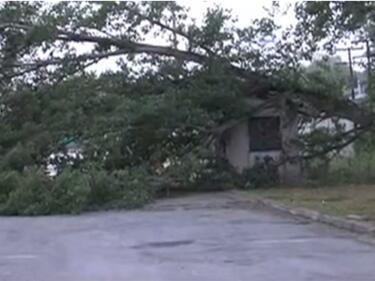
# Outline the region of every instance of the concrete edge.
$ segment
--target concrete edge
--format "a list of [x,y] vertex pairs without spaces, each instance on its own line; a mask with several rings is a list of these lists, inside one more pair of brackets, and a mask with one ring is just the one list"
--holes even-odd
[[[289,214],[293,216],[304,218],[309,220],[326,224],[333,226],[337,228],[344,229],[356,233],[369,235],[375,238],[375,225],[371,223],[359,221],[356,221],[340,217],[324,214],[317,211],[304,208],[292,208],[287,206],[283,204],[270,199],[265,198],[248,194],[248,196],[253,198],[248,198],[248,200],[252,202],[280,212]],[[244,197],[243,195],[236,192],[240,197],[243,201]]]

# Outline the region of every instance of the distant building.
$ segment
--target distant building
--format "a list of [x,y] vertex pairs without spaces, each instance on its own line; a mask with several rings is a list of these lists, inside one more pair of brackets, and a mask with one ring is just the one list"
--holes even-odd
[[74,165],[74,162],[78,161],[83,159],[82,151],[82,145],[73,137],[64,137],[59,143],[60,149],[54,153],[53,153],[48,157],[46,167],[47,174],[50,176],[56,176],[58,173],[58,167],[63,163],[70,165]]
[[[333,134],[337,133],[337,126],[344,132],[350,131],[354,129],[354,124],[352,121],[344,119],[327,118],[323,120],[318,121],[314,121],[307,125],[303,133],[308,133],[315,129],[324,128],[329,132]],[[363,75],[359,75],[359,76],[356,80],[356,84],[354,89],[354,99],[353,101],[352,94],[352,89],[346,89],[343,94],[344,98],[351,100],[358,104],[362,104],[368,102],[367,86],[367,82]],[[354,151],[353,144],[349,144],[340,151],[340,156],[345,157],[351,157],[354,155]]]

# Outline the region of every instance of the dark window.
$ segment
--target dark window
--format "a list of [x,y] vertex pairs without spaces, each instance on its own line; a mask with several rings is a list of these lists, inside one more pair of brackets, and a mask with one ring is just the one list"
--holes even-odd
[[258,117],[256,118],[251,118],[249,121],[250,148],[250,151],[257,151],[280,150],[281,148],[281,144],[280,121],[280,117]]

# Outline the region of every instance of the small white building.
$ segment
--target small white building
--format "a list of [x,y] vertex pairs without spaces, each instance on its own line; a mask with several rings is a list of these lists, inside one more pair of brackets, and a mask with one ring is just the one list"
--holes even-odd
[[250,107],[254,108],[254,114],[249,118],[245,120],[235,121],[228,122],[222,129],[220,133],[220,141],[219,145],[220,153],[238,172],[240,172],[255,165],[269,161],[276,167],[279,179],[283,183],[296,183],[301,181],[302,177],[301,163],[297,160],[293,161],[288,157],[294,156],[298,153],[297,149],[293,144],[292,139],[297,135],[297,116],[291,116],[288,111],[283,100],[275,100],[272,102],[256,98],[252,98],[248,100]]

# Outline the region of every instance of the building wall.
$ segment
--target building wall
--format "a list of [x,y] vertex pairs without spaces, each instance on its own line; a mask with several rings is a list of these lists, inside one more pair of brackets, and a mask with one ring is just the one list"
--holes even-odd
[[[244,169],[253,167],[258,160],[263,161],[266,156],[270,156],[275,161],[279,161],[283,155],[281,150],[260,151],[250,152],[249,147],[249,143],[251,140],[251,136],[249,135],[248,124],[247,122],[242,122],[229,129],[226,135],[225,148],[225,154],[226,158],[229,162],[238,172],[242,172]],[[278,172],[281,182],[292,184],[301,182],[301,167],[300,163],[289,163],[282,165],[278,168]]]
[[[254,99],[248,99],[249,107],[254,110],[253,117],[280,117],[280,130],[282,141],[282,150],[256,151],[250,152],[251,135],[249,135],[249,125],[247,120],[235,124],[225,131],[224,144],[225,149],[223,154],[231,165],[240,173],[246,168],[252,168],[257,161],[263,161],[266,156],[271,157],[275,162],[279,161],[284,157],[294,156],[298,151],[293,145],[294,136],[297,132],[298,124],[297,114],[293,110],[288,108],[287,104],[285,99],[266,100]],[[301,167],[301,163],[296,162],[294,163],[287,163],[278,167],[278,173],[281,182],[290,184],[293,183],[299,183],[303,180]]]
[[225,154],[227,159],[231,165],[237,169],[237,171],[242,172],[246,168],[252,167],[256,162],[256,158],[258,158],[262,161],[264,157],[268,156],[272,157],[275,161],[279,160],[281,156],[281,151],[277,150],[256,152],[250,152],[249,146],[251,139],[248,128],[248,123],[244,121],[238,124],[231,128],[227,134]]
[[257,158],[261,160],[268,156],[269,157],[270,157],[276,161],[277,161],[280,159],[281,155],[281,151],[279,150],[272,150],[268,151],[264,151],[260,152],[257,151],[248,153],[248,159],[249,157],[248,166],[251,167],[255,165],[257,161]]
[[229,162],[237,171],[241,172],[245,168],[249,167],[249,138],[247,122],[243,122],[236,125],[230,129],[226,135],[225,144],[225,153],[226,157]]

